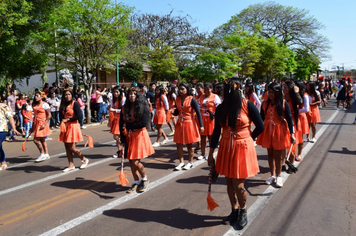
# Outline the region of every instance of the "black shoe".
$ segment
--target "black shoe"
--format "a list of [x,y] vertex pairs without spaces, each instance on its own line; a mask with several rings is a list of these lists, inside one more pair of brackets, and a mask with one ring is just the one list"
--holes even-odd
[[139,192],[143,192],[147,189],[149,182],[148,180],[141,180],[140,185],[139,183],[138,190]]
[[247,210],[245,209],[240,209],[239,211],[238,224],[241,229],[245,227],[246,226],[248,222],[247,217]]
[[239,212],[237,208],[236,210],[232,210],[232,213],[231,211],[230,215],[223,219],[223,224],[228,225],[228,224],[232,224],[236,221],[238,216],[238,212]]
[[287,166],[283,165],[281,170],[282,172],[286,172],[286,167]]
[[131,193],[136,192],[136,191],[138,187],[139,186],[135,183],[125,192],[127,193]]

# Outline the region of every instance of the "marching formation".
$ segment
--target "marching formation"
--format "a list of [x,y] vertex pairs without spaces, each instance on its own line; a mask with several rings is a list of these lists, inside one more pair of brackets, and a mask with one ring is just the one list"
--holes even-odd
[[[256,175],[259,171],[258,159],[255,146],[259,145],[267,150],[270,177],[264,182],[279,188],[283,187],[282,171],[292,174],[296,172],[293,162],[303,160],[303,142],[316,143],[316,123],[321,122],[319,109],[327,105],[329,97],[337,93],[337,110],[341,104],[343,109],[347,109],[354,92],[351,81],[344,79],[333,85],[329,81],[308,82],[285,80],[280,83],[274,81],[268,84],[254,84],[250,81],[243,82],[235,78],[229,78],[220,83],[199,83],[193,86],[185,82],[175,85],[161,86],[151,82],[148,91],[144,85],[134,86],[128,88],[117,86],[106,91],[99,86],[92,96],[91,109],[93,119],[103,123],[106,119],[118,151],[112,156],[116,158],[128,159],[134,181],[126,193],[143,192],[149,187],[149,180],[142,159],[153,155],[158,147],[172,141],[176,144],[179,163],[174,169],[175,171],[188,170],[194,167],[194,152],[198,154],[197,160],[206,160],[210,168],[210,177],[208,203],[208,209],[213,210],[216,205],[210,194],[210,184],[218,174],[225,176],[228,197],[231,205],[231,213],[223,220],[224,224],[237,224],[240,229],[248,224],[246,204],[248,194],[244,186],[246,179]],[[25,142],[32,136],[40,155],[34,162],[41,162],[50,158],[50,152],[47,141],[53,129],[58,128],[60,132],[58,141],[64,143],[69,165],[62,172],[68,172],[75,169],[73,154],[79,157],[81,161],[80,169],[85,169],[90,162],[75,145],[83,140],[83,135],[88,138],[89,147],[93,148],[93,141],[91,137],[83,134],[85,115],[85,97],[81,91],[66,88],[61,92],[57,86],[46,87],[43,92],[36,91],[32,99],[22,94],[17,95],[17,90],[13,88],[8,90],[8,95],[0,105],[0,140],[1,170],[8,169],[2,145],[8,134],[12,140],[16,141],[15,135],[22,135],[26,138],[22,147],[25,152]],[[157,131],[157,139],[152,144],[148,131]],[[119,179],[123,187],[128,182],[122,171],[123,163]],[[167,123],[171,131],[168,135],[161,127]],[[184,160],[184,144],[187,148],[188,160]],[[216,148],[218,154],[214,157]]]

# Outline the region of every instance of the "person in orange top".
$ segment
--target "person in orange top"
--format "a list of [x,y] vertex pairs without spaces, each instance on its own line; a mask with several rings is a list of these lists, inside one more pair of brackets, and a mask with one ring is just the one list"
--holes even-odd
[[[289,158],[290,163],[294,164],[294,161],[297,156],[297,147],[299,144],[303,144],[303,136],[302,131],[301,122],[299,118],[299,109],[302,104],[303,104],[303,100],[299,93],[299,89],[295,84],[293,81],[287,80],[283,83],[283,88],[285,100],[287,101],[290,108],[293,120],[296,142],[297,146],[293,146],[291,154]],[[291,174],[292,173],[290,169],[289,170],[288,168],[287,173]],[[291,147],[287,147],[288,150]]]
[[34,122],[33,126],[31,130],[31,134],[32,132],[34,137],[34,142],[39,150],[40,152],[40,156],[34,161],[36,162],[40,162],[50,158],[48,151],[47,144],[45,139],[51,132],[49,126],[49,121],[51,118],[50,107],[47,103],[43,101],[41,96],[41,92],[36,92],[35,95],[33,104],[34,116]]
[[115,139],[118,150],[116,154],[114,154],[114,158],[121,157],[122,157],[122,149],[120,143],[120,131],[119,126],[120,116],[121,110],[125,103],[126,99],[126,98],[123,93],[123,92],[119,86],[115,86],[117,87],[114,87],[112,92],[113,94],[113,98],[109,109],[110,113],[110,120],[109,118],[110,133],[113,134],[114,141]]
[[[200,83],[197,83],[195,88],[196,90],[196,96],[194,97],[200,107],[200,98],[204,93],[204,84],[202,82],[198,82]],[[195,151],[196,154],[197,152],[197,151],[201,150],[201,140],[197,142],[197,145],[194,151]],[[198,123],[197,116],[196,118],[196,122]]]
[[[187,170],[193,167],[192,163],[194,152],[193,154],[192,144],[199,141],[200,137],[198,127],[196,123],[195,114],[199,122],[200,132],[204,132],[204,129],[202,119],[200,112],[198,103],[197,102],[192,95],[192,90],[190,86],[186,83],[180,83],[179,86],[179,95],[176,100],[176,109],[173,114],[178,116],[178,120],[176,126],[176,131],[174,135],[174,142],[176,143],[178,156],[180,162],[178,166],[175,167],[175,170],[179,170],[183,169]],[[183,149],[183,144],[187,144],[188,154],[188,163],[184,166]]]
[[[295,82],[299,89],[299,94],[303,99],[303,103],[299,108],[299,118],[301,125],[302,134],[309,134],[310,132],[309,125],[306,114],[309,113],[309,97],[307,93],[305,93],[305,86],[302,81],[297,81]],[[302,157],[303,143],[299,143],[298,146],[298,150],[297,157],[294,159],[297,161],[302,161]],[[303,140],[304,142],[309,140]]]
[[204,93],[199,99],[201,115],[203,120],[204,132],[201,132],[201,156],[199,156],[197,160],[206,159],[205,153],[206,145],[206,139],[208,136],[209,143],[211,142],[211,138],[214,128],[214,116],[216,108],[221,102],[219,96],[213,93],[212,92],[213,87],[212,83],[208,82],[207,81],[204,85]]
[[[245,179],[254,176],[259,172],[259,168],[255,146],[253,140],[264,130],[264,126],[258,110],[254,104],[246,99],[242,99],[242,93],[240,83],[231,79],[227,79],[224,84],[223,93],[223,103],[216,109],[215,126],[209,151],[208,162],[208,166],[214,166],[217,173],[225,176],[227,187],[227,191],[232,210],[231,214],[222,221],[226,224],[232,224],[237,220],[240,228],[243,228],[247,223],[247,212],[246,210],[247,192],[244,186]],[[217,146],[220,135],[222,135],[215,164],[213,156],[214,151]],[[251,133],[251,122],[255,123],[255,129]]]
[[257,139],[257,144],[267,149],[268,153],[268,162],[271,174],[271,176],[265,181],[269,185],[275,182],[277,187],[283,187],[283,180],[281,176],[282,164],[284,160],[285,151],[287,147],[296,142],[294,134],[293,120],[288,103],[284,100],[281,86],[277,82],[272,82],[268,87],[268,93],[269,99],[263,102],[261,109],[261,116],[264,121],[265,130],[262,133]]
[[83,141],[83,138],[80,127],[79,120],[82,119],[82,113],[79,104],[74,100],[72,90],[65,90],[63,93],[59,110],[60,120],[65,126],[65,132],[61,131],[59,136],[58,141],[64,143],[67,156],[69,164],[69,166],[62,171],[67,172],[75,170],[73,159],[73,153],[77,155],[81,159],[82,163],[79,169],[85,169],[90,161],[86,158],[84,156],[80,150],[76,148],[76,143]]
[[[140,160],[153,154],[154,150],[147,131],[146,126],[149,121],[150,112],[149,111],[149,106],[145,100],[146,98],[134,87],[132,87],[128,90],[127,99],[120,115],[120,130],[121,142],[125,147],[125,158],[129,160],[131,171],[135,181],[131,187],[125,192],[130,193],[137,191],[142,192],[146,190],[149,182],[143,165]],[[138,180],[141,175],[142,181]]]
[[[311,144],[316,142],[316,123],[320,122],[321,121],[319,109],[319,105],[321,104],[321,100],[320,93],[315,88],[315,83],[313,82],[308,82],[306,86],[306,90],[309,96],[310,110],[310,114],[309,112],[307,116],[310,128],[311,128],[312,134],[312,139],[310,140]],[[306,138],[309,139],[309,133]]]
[[245,85],[245,95],[246,99],[248,99],[250,101],[259,109],[261,105],[261,103],[257,95],[254,91],[254,89],[253,84],[249,81],[247,81]]
[[168,85],[166,88],[167,97],[169,106],[169,110],[167,112],[167,123],[171,130],[171,133],[167,134],[170,136],[174,135],[174,132],[173,125],[175,129],[176,123],[175,116],[172,114],[176,104],[176,97],[175,87],[171,85]]
[[160,85],[161,86],[157,86],[155,90],[156,94],[155,101],[156,111],[154,115],[153,123],[156,125],[157,133],[157,139],[155,143],[154,142],[153,147],[157,147],[160,146],[160,142],[159,142],[162,135],[164,138],[162,144],[166,144],[169,140],[162,128],[162,125],[167,123],[166,120],[167,120],[166,116],[167,111],[169,110],[169,106],[167,98],[165,95],[164,88]]

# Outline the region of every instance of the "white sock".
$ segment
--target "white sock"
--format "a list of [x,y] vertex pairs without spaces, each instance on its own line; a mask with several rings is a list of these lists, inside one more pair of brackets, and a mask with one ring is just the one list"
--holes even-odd
[[144,181],[147,181],[147,175],[141,179]]

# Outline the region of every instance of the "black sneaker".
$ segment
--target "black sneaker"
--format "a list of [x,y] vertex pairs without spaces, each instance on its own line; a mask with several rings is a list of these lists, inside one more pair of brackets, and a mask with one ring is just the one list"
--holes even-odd
[[139,192],[143,192],[147,189],[149,182],[148,180],[141,180],[140,185],[139,183],[138,190]]
[[248,223],[247,218],[247,210],[245,209],[241,209],[239,210],[238,223],[239,227],[241,227],[241,229],[245,227],[247,224]]
[[135,183],[133,184],[132,185],[126,192],[127,193],[131,193],[136,192],[136,191],[138,187],[139,186]]
[[230,215],[223,219],[223,224],[228,225],[228,224],[232,224],[236,221],[238,216],[238,212],[239,212],[237,208],[236,210],[232,210],[232,213],[231,211]]

